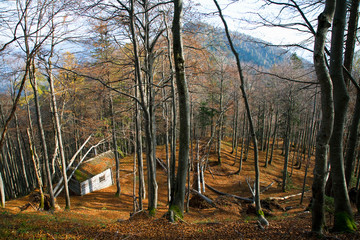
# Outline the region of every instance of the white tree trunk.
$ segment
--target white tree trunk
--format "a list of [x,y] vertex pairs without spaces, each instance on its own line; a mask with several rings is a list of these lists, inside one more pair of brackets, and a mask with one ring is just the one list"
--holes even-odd
[[0,187],[1,203],[1,207],[4,208],[5,208],[5,195],[4,184],[1,173],[0,171]]

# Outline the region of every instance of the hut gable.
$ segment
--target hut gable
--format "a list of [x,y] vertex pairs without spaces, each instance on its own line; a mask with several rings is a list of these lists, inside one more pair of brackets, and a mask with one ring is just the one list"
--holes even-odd
[[79,166],[74,175],[71,179],[69,183],[70,188],[75,194],[82,195],[111,186],[114,182],[112,177],[112,173],[111,169],[114,165],[114,155],[112,151],[107,151],[93,158],[86,161]]

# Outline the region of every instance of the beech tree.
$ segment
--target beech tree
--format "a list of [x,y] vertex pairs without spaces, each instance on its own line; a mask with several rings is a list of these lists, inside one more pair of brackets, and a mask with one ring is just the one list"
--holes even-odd
[[[360,92],[358,89],[356,93],[355,107],[352,118],[351,124],[348,143],[347,144],[347,149],[345,157],[345,162],[346,166],[345,171],[346,183],[349,190],[351,187],[351,177],[353,176],[356,148],[358,144],[358,138],[357,136],[360,119]],[[350,74],[352,72],[352,68],[354,56],[354,51],[358,24],[358,20],[359,0],[353,0],[351,3],[350,14],[348,22],[347,35],[345,47],[344,60],[344,66]],[[349,85],[349,76],[345,75],[345,81],[348,87]]]
[[337,0],[332,31],[330,62],[330,75],[333,83],[334,111],[334,123],[332,135],[330,141],[330,159],[332,175],[332,180],[335,206],[334,227],[334,231],[352,231],[356,228],[350,203],[345,180],[343,149],[343,142],[345,123],[349,99],[348,93],[344,79],[343,72],[343,55],[344,37],[346,14],[346,1],[341,1]]
[[327,166],[329,146],[329,142],[331,137],[333,126],[334,116],[333,97],[332,93],[333,87],[330,76],[327,69],[326,63],[325,50],[326,36],[329,28],[330,28],[335,9],[335,0],[327,0],[326,2],[324,11],[318,16],[318,28],[315,36],[314,55],[314,59],[315,69],[321,89],[321,105],[322,117],[320,130],[317,136],[315,165],[314,172],[314,179],[312,187],[312,195],[313,199],[312,208],[312,231],[322,234],[325,222],[324,208],[325,186]]
[[174,14],[172,30],[173,36],[173,46],[174,62],[179,102],[180,129],[179,138],[179,148],[178,163],[177,176],[174,185],[175,185],[174,192],[174,197],[171,201],[169,210],[170,212],[170,220],[174,222],[174,215],[181,218],[183,217],[185,192],[186,180],[189,158],[190,128],[190,115],[189,96],[185,73],[185,63],[183,55],[182,32],[182,22],[183,0],[174,0]]
[[213,0],[218,10],[221,19],[224,25],[226,35],[230,45],[232,52],[235,56],[240,80],[241,84],[240,87],[244,102],[248,119],[250,132],[253,144],[254,152],[255,176],[255,199],[256,213],[259,219],[260,224],[265,225],[269,225],[268,221],[265,219],[263,211],[261,210],[260,197],[260,175],[258,155],[258,146],[252,116],[249,105],[247,95],[245,89],[245,81],[243,75],[240,61],[239,56],[234,47],[232,41],[226,22],[222,14],[222,11],[217,1],[218,0]]

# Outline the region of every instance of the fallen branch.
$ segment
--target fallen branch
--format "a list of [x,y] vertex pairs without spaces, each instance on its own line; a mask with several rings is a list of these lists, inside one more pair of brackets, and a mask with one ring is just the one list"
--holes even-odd
[[267,187],[266,187],[259,192],[262,193],[269,189],[275,182],[270,183]]
[[[250,190],[252,194],[253,199],[255,199],[255,192],[251,186],[250,187],[250,183],[251,179],[248,177],[247,176],[246,181]],[[255,190],[255,185],[254,188]]]
[[252,203],[254,202],[254,200],[250,198],[246,198],[235,195],[230,194],[219,191],[212,187],[207,184],[206,183],[206,187],[212,191],[220,195],[229,196],[234,198],[240,200]]
[[68,171],[71,167],[75,160],[77,156],[82,150],[90,139],[91,139],[92,135],[92,133],[81,146],[73,156],[70,160],[68,165],[66,169]]
[[[282,197],[270,197],[267,199],[272,200],[284,200],[294,197],[301,195],[303,193],[297,193],[299,194],[295,194]],[[311,191],[309,190],[305,192]]]
[[159,158],[156,158],[157,163],[163,168],[166,173],[168,172],[168,168],[166,164],[165,165],[164,161]]
[[212,200],[199,192],[194,189],[191,189],[191,192],[195,193],[197,195],[207,202],[208,203],[214,207],[216,207],[216,206],[213,200]]
[[[89,149],[82,158],[72,172],[68,177],[68,181],[69,181],[77,169],[87,156],[91,151],[91,150],[99,145],[104,142],[105,139],[101,139],[96,145],[94,145],[91,147]],[[60,194],[64,187],[65,186],[61,185],[63,181],[63,177],[62,177],[59,182],[54,189],[54,196],[56,197]]]
[[209,165],[208,164],[207,168],[213,179],[215,179],[214,176],[214,174],[213,174],[211,169]]

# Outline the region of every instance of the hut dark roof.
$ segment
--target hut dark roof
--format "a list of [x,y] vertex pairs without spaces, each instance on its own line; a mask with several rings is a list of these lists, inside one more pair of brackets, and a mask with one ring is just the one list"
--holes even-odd
[[114,157],[114,153],[110,150],[106,152],[105,152],[94,157],[82,163],[79,167],[75,172],[74,177],[77,181],[82,182],[98,174],[99,174],[109,168],[112,168],[115,164]]

